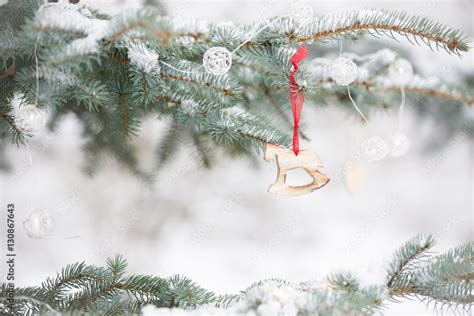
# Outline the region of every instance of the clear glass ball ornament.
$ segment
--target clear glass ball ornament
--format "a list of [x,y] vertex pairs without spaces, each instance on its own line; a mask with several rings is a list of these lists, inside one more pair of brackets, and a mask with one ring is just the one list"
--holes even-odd
[[387,155],[389,151],[388,147],[386,143],[382,138],[377,136],[373,136],[365,140],[361,145],[361,153],[366,160],[370,162],[383,160]]
[[25,134],[29,134],[31,135],[35,133],[33,131],[26,120],[20,117],[17,117],[15,120],[15,124],[18,130],[23,133]]
[[50,213],[38,211],[33,211],[23,223],[24,228],[26,231],[29,237],[35,239],[39,239],[43,238],[53,229],[54,225],[54,220]]
[[343,85],[344,86],[348,85],[356,80],[358,75],[358,67],[354,62],[347,58],[343,57],[338,57],[340,58],[335,59],[331,65],[330,71],[332,79],[339,85]]
[[216,75],[221,75],[226,74],[229,70],[232,64],[232,53],[224,47],[212,47],[206,51],[203,57],[203,64],[206,72]]
[[395,62],[391,64],[388,70],[388,75],[391,81],[397,85],[403,86],[407,84],[412,80],[413,76],[413,68],[411,64],[408,60],[402,58],[398,58]]
[[46,117],[43,111],[37,107],[33,105],[27,105],[19,108],[18,113],[18,119],[25,125],[25,129],[30,130],[34,132],[41,130],[46,124]]
[[388,136],[387,139],[389,149],[389,153],[391,157],[400,157],[406,154],[409,150],[410,146],[410,142],[408,138],[405,134],[401,133],[397,133]]
[[301,24],[299,25],[304,25],[309,23],[313,20],[314,16],[313,8],[312,7],[307,1],[301,0],[293,0],[290,4],[290,15],[294,17]]

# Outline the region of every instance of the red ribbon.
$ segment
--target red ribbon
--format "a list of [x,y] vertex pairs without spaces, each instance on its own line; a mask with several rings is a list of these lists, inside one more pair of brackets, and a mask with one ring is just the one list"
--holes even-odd
[[290,99],[294,121],[293,140],[292,144],[295,155],[298,155],[299,151],[299,138],[298,131],[300,116],[304,101],[304,95],[299,91],[299,87],[296,81],[296,76],[298,69],[298,63],[305,58],[309,54],[306,48],[303,44],[292,56],[292,61],[293,68],[290,72],[289,78],[290,92]]

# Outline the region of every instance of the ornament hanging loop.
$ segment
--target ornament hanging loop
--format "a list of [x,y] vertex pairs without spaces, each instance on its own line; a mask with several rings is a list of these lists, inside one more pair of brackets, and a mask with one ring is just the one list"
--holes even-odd
[[296,81],[296,77],[298,69],[298,65],[303,59],[307,57],[308,53],[307,49],[303,44],[293,55],[291,60],[293,68],[290,72],[289,78],[290,92],[290,101],[291,103],[294,122],[293,137],[292,143],[293,149],[294,154],[297,156],[299,152],[299,138],[298,131],[301,112],[303,106],[304,100],[304,94],[300,91],[298,83]]

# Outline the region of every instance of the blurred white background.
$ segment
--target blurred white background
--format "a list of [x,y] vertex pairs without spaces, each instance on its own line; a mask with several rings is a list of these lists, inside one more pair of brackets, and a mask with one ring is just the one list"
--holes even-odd
[[[362,162],[363,180],[360,192],[354,196],[347,191],[342,173],[345,163],[353,161],[358,144],[369,136],[390,134],[396,129],[397,115],[394,110],[370,117],[370,124],[363,126],[334,106],[315,111],[306,103],[301,119],[311,140],[301,146],[316,151],[326,165],[324,172],[333,178],[326,187],[309,195],[289,198],[266,193],[276,174],[275,164],[266,163],[259,157],[255,160],[234,160],[216,151],[219,161],[211,170],[199,168],[188,148],[182,148],[176,157],[158,176],[153,187],[147,187],[110,158],[105,159],[94,178],[81,172],[84,162],[80,124],[72,117],[63,121],[56,133],[43,132],[29,142],[32,165],[25,149],[10,146],[6,154],[13,165],[13,172],[0,174],[2,205],[15,202],[17,221],[17,286],[36,285],[68,263],[85,260],[89,263],[103,264],[106,257],[120,252],[129,260],[129,272],[163,275],[180,274],[188,276],[203,286],[220,293],[238,292],[257,280],[274,277],[283,278],[296,282],[323,278],[326,274],[342,269],[354,271],[364,282],[381,282],[392,253],[402,242],[421,232],[430,232],[438,238],[437,252],[473,239],[473,142],[462,133],[453,136],[443,145],[432,151],[426,151],[427,144],[444,135],[432,120],[414,115],[412,105],[408,104],[404,122],[406,132],[411,142],[411,149],[404,157],[371,163]],[[401,9],[414,14],[425,15],[464,31],[473,38],[472,1],[428,1],[312,1],[314,11],[317,15],[354,7]],[[288,12],[288,1],[277,1],[268,7],[268,1],[173,1],[165,3],[171,13],[213,21],[231,21],[246,23]],[[456,82],[460,70],[473,74],[473,53],[464,54],[463,60],[444,52],[434,53],[427,47],[414,47],[401,38],[401,46],[412,50],[418,68],[425,76],[436,75],[442,65],[451,65],[453,70],[442,78]],[[154,153],[151,144],[156,144],[164,130],[164,122],[148,121],[136,142],[143,168],[151,165]],[[47,212],[54,218],[54,227],[46,239],[31,239],[20,224],[34,211]],[[407,300],[400,303],[389,303],[386,315],[431,315],[435,312],[422,303]],[[140,1],[89,1],[81,1],[111,12],[140,5]],[[473,115],[473,109],[465,107],[467,115]]]

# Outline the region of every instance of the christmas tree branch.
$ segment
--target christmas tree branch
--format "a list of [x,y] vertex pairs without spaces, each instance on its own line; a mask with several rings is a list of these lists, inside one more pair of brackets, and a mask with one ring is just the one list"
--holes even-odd
[[408,273],[410,268],[416,265],[417,261],[421,259],[426,253],[430,249],[434,246],[434,239],[429,234],[428,236],[418,235],[404,244],[394,255],[387,272],[388,274],[387,287],[390,289],[397,289],[400,285],[403,286],[407,280],[403,277]]
[[[11,114],[11,108],[5,107],[0,106],[0,127],[5,130],[11,140],[18,145],[25,145],[27,138],[31,136],[27,131],[20,127],[18,122],[13,114]],[[1,110],[7,110],[4,112]]]
[[[112,17],[102,14],[79,3],[52,3],[39,7],[37,0],[9,1],[0,8],[0,47],[4,64],[9,66],[0,75],[0,101],[10,107],[0,115],[0,134],[17,143],[26,142],[20,130],[22,123],[12,112],[13,95],[20,95],[22,105],[34,105],[38,108],[61,113],[51,115],[51,127],[70,112],[80,111],[80,123],[85,125],[91,122],[99,124],[102,130],[86,127],[83,135],[89,140],[85,148],[91,158],[99,157],[98,152],[107,151],[124,163],[136,174],[144,175],[139,168],[131,145],[142,121],[155,113],[158,118],[173,120],[177,130],[189,136],[202,155],[206,144],[223,145],[229,153],[249,152],[253,148],[260,150],[265,141],[290,147],[291,122],[282,105],[289,104],[289,91],[288,80],[295,43],[308,41],[318,44],[331,40],[339,40],[365,32],[393,37],[396,33],[457,53],[468,50],[466,37],[460,32],[432,21],[403,13],[379,10],[354,10],[316,18],[304,25],[295,16],[286,16],[258,22],[252,25],[230,25],[210,24],[195,20],[183,20],[166,16],[161,6],[146,7],[125,12]],[[356,94],[380,108],[399,104],[399,98],[387,97],[387,92],[396,92],[400,85],[385,81],[388,69],[393,59],[382,60],[383,67],[371,69],[363,62],[356,61],[361,70],[369,70],[368,78],[359,78],[352,84]],[[338,102],[348,106],[353,106],[341,89],[332,83],[331,78],[315,76],[308,60],[302,63],[297,80],[299,90],[309,98],[313,97],[321,104]],[[416,103],[422,106],[427,97],[432,97],[455,105],[460,102],[471,104],[474,97],[460,89],[447,87],[440,83],[435,85],[411,83],[405,86],[406,92],[419,96]],[[203,65],[203,56],[208,49],[221,46],[231,51],[241,44],[246,44],[232,54],[230,71],[223,75],[208,73]],[[366,58],[368,64],[380,57],[374,55]],[[277,126],[284,121],[286,129],[281,132]],[[179,146],[171,146],[163,150],[177,149]],[[211,163],[209,156],[204,161]]]
[[347,35],[351,33],[356,34],[360,31],[365,31],[372,35],[374,31],[378,35],[387,35],[395,39],[392,33],[397,33],[406,36],[409,41],[411,35],[418,44],[418,38],[431,48],[431,43],[435,44],[437,48],[441,47],[449,52],[460,53],[468,50],[467,38],[461,31],[452,29],[444,25],[432,21],[427,18],[416,16],[411,16],[404,12],[398,12],[383,10],[354,10],[334,15],[328,15],[316,20],[305,28],[303,32],[309,35],[297,37],[297,41],[304,42],[315,40],[327,40],[338,36]]
[[[427,88],[407,86],[408,87],[404,87],[405,91],[409,93],[441,99],[452,102],[457,102],[462,103],[468,105],[474,105],[474,97],[467,95],[458,95],[460,94],[450,92],[437,90],[433,88]],[[377,88],[371,91],[383,93],[387,92],[399,93],[401,88],[396,86],[385,88]]]
[[437,49],[442,48],[449,52],[459,54],[468,50],[468,38],[461,31],[453,29],[424,17],[410,15],[404,12],[381,10],[356,9],[335,14],[330,14],[317,18],[305,25],[298,25],[297,19],[289,18],[269,27],[270,30],[259,35],[254,40],[248,41],[242,38],[238,43],[247,47],[260,46],[262,41],[279,40],[289,42],[325,42],[331,40],[337,40],[350,35],[358,36],[361,32],[365,32],[376,37],[387,36],[396,40],[394,33],[405,36],[410,43],[414,44],[410,38],[411,36],[418,45],[420,40],[432,49],[433,44]]
[[[364,91],[372,98],[381,98],[386,100],[386,93],[400,93],[402,89],[407,93],[412,94],[417,96],[417,104],[426,98],[433,98],[441,100],[454,105],[463,104],[470,105],[474,104],[474,95],[466,88],[454,87],[443,82],[437,77],[424,78],[417,74],[412,75],[408,82],[402,85],[394,80],[390,77],[390,69],[400,58],[393,52],[387,49],[383,49],[379,51],[365,56],[359,56],[352,54],[347,56],[360,63],[359,70],[361,74],[350,86]],[[315,66],[310,65],[305,76],[309,82],[304,88],[310,94],[315,94],[324,97],[330,97],[334,94],[334,90],[340,90],[343,95],[346,90],[339,88],[335,81],[329,75],[329,65],[325,64],[321,62]],[[283,88],[277,85],[276,92]]]
[[209,168],[211,165],[211,160],[208,154],[212,151],[208,148],[206,148],[206,146],[201,138],[201,136],[197,130],[195,129],[190,132],[191,139],[193,144],[196,149],[201,161],[201,163],[204,167]]
[[177,149],[181,135],[181,131],[178,126],[174,119],[169,125],[159,143],[156,153],[158,158],[157,161],[157,168],[161,167],[170,159],[173,152]]
[[[424,97],[431,97],[452,102],[457,102],[468,105],[474,105],[474,97],[469,95],[463,95],[456,91],[442,91],[434,88],[420,87],[407,85],[402,87],[406,93],[410,93],[418,95]],[[381,94],[390,93],[400,93],[402,86],[396,86],[383,87],[375,85],[367,80],[362,82],[355,82],[351,84],[357,88],[364,89],[368,92]],[[324,84],[328,83],[336,85],[330,80],[326,82],[320,82],[320,84]]]
[[[372,315],[382,310],[387,299],[398,301],[398,298],[408,296],[441,304],[443,308],[464,309],[469,310],[474,303],[473,287],[474,275],[472,264],[474,257],[473,243],[469,243],[437,256],[430,256],[427,252],[435,243],[431,236],[419,235],[406,242],[395,254],[388,270],[387,283],[380,285],[363,285],[350,273],[346,272],[331,274],[327,279],[327,284],[308,282],[296,284],[280,279],[272,279],[256,282],[239,294],[219,295],[204,289],[185,277],[177,276],[166,278],[143,275],[126,275],[127,262],[120,256],[108,260],[106,267],[87,266],[83,263],[69,265],[54,279],[48,279],[39,287],[15,288],[14,305],[8,304],[5,294],[0,297],[0,312],[5,313],[13,312],[26,314],[45,310],[59,312],[99,314],[126,313],[138,314],[145,309],[160,307],[171,308],[198,309],[198,312],[211,314],[221,312],[241,314],[276,306],[275,315],[290,307],[300,314],[331,314],[339,312],[357,315]],[[1,284],[2,293],[7,293],[7,284]]]

